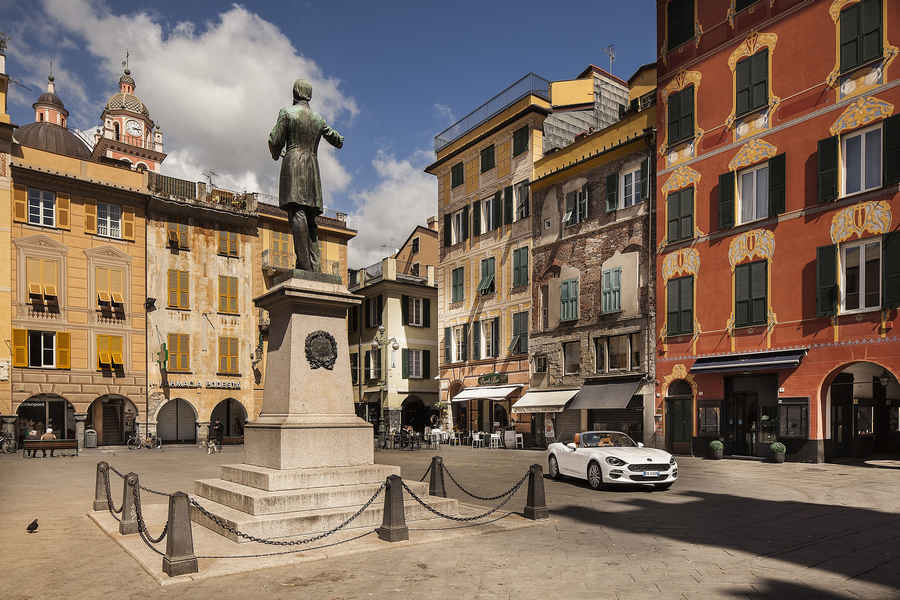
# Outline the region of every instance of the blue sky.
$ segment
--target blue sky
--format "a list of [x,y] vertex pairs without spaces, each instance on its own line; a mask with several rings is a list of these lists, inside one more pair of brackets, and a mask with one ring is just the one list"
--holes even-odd
[[530,70],[551,80],[573,78],[591,62],[607,68],[606,45],[615,44],[617,57],[612,71],[624,80],[640,65],[655,60],[655,3],[651,0],[585,2],[574,9],[545,2],[456,2],[452,3],[308,1],[231,4],[198,1],[109,3],[90,0],[43,0],[35,4],[0,0],[0,20],[11,36],[7,71],[33,90],[13,86],[9,111],[17,125],[33,120],[32,101],[45,87],[50,57],[54,59],[58,93],[70,111],[70,127],[86,130],[96,125],[105,100],[115,90],[124,48],[128,48],[137,91],[165,132],[167,157],[162,172],[195,180],[210,167],[218,173],[217,185],[272,192],[278,165],[268,157],[264,142],[279,105],[289,104],[292,79],[302,75],[314,81],[314,106],[347,138],[343,150],[320,152],[328,208],[350,212],[361,234],[351,244],[351,262],[359,265],[376,259],[404,240],[411,227],[436,211],[435,181],[421,170],[433,158],[432,137]]

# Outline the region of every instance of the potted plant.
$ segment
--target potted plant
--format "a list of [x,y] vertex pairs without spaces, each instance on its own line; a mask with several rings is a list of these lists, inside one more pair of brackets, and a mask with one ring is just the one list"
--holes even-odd
[[710,442],[709,446],[710,452],[710,457],[713,459],[718,460],[723,458],[724,446],[722,442],[717,439],[715,439]]
[[772,454],[773,461],[777,463],[785,463],[785,458],[786,448],[784,444],[778,441],[772,443],[769,447]]

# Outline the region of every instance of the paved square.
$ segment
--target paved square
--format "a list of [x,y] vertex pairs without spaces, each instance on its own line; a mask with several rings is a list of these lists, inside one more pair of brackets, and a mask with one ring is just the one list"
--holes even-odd
[[[680,458],[680,481],[667,493],[634,489],[594,492],[579,482],[545,480],[552,524],[371,553],[332,557],[326,560],[272,568],[162,588],[124,550],[85,516],[93,498],[95,462],[105,459],[121,471],[138,471],[143,485],[167,491],[188,490],[192,480],[217,476],[218,465],[239,460],[240,448],[227,448],[223,454],[210,456],[195,447],[166,447],[161,451],[85,451],[80,457],[27,460],[13,456],[0,456],[0,527],[5,555],[5,598],[29,598],[65,594],[73,598],[122,597],[261,597],[374,598],[396,593],[408,597],[493,598],[900,598],[900,469],[841,465],[774,464]],[[405,477],[419,479],[434,453],[442,454],[449,469],[464,486],[487,496],[506,490],[534,462],[545,463],[544,452],[445,448],[438,450],[376,452],[376,462],[401,465]],[[488,505],[465,496],[447,479],[449,495],[474,504]],[[521,511],[525,497],[524,487],[507,506]],[[34,518],[41,520],[39,532],[29,536],[24,528]],[[144,506],[161,502],[162,498],[145,496]]]

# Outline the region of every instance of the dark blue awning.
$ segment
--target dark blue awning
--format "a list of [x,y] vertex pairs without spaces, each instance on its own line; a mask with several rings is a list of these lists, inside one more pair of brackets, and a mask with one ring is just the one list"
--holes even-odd
[[717,373],[754,372],[792,369],[798,366],[807,352],[807,348],[799,349],[735,354],[697,359],[689,371],[693,373]]

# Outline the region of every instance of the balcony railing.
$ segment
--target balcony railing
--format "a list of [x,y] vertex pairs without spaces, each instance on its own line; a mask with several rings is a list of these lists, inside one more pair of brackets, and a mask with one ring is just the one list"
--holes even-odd
[[510,106],[523,97],[532,94],[549,101],[549,81],[533,73],[529,73],[502,91],[461,119],[434,137],[434,147],[437,152],[476,127]]
[[256,193],[246,192],[238,192],[212,187],[202,182],[197,183],[155,173],[148,172],[148,186],[151,193],[177,201],[204,205],[242,213],[256,213],[258,200]]

